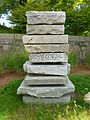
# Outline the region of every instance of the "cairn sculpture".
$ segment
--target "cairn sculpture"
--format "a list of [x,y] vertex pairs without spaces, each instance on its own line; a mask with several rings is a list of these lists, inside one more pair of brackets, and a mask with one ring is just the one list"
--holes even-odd
[[31,103],[29,102],[38,103],[40,102],[48,104],[49,103],[69,103],[70,101],[70,97],[71,93],[75,90],[74,86],[68,77],[68,73],[70,72],[70,64],[68,64],[68,60],[67,53],[69,49],[68,39],[68,35],[64,35],[64,26],[66,17],[65,12],[44,11],[38,12],[40,11],[30,11],[26,13],[27,19],[27,23],[26,27],[27,35],[24,35],[23,38],[23,43],[25,47],[25,49],[29,54],[29,61],[25,61],[27,62],[23,65],[24,69],[24,70],[27,74],[27,75],[24,80],[21,84],[17,91],[17,94],[23,94],[23,101],[26,103]]

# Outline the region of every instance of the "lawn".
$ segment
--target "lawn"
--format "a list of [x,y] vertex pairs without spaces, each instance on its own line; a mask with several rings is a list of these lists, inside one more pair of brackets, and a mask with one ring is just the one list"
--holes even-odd
[[30,103],[32,104],[27,105],[22,102],[22,96],[16,94],[17,89],[19,86],[22,80],[12,80],[9,84],[4,87],[0,88],[0,120],[90,120],[90,106],[87,102],[86,104],[83,99],[85,94],[89,91],[90,91],[90,75],[76,75],[72,74],[74,75],[69,75],[70,80],[72,81],[76,88],[76,90],[74,96],[72,96],[72,100],[71,100],[70,104],[66,105],[61,104],[51,105],[47,105],[41,104],[37,105]]

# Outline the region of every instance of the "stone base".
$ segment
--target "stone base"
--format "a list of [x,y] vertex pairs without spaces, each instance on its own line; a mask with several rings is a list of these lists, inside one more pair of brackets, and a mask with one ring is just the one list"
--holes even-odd
[[41,98],[33,97],[28,95],[24,95],[23,98],[23,102],[27,104],[33,103],[36,104],[44,103],[45,104],[55,104],[59,103],[68,104],[70,101],[70,95],[65,95],[61,97],[57,98]]

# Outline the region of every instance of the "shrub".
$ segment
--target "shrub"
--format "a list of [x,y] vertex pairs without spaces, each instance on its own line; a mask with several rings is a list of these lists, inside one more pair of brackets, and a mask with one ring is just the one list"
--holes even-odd
[[[28,54],[23,50],[18,52],[7,53],[1,56],[0,58],[0,62],[1,64],[0,69],[4,70],[6,69],[9,70],[13,70],[22,71],[23,69],[23,64],[26,63],[24,62],[28,60]],[[3,66],[3,69],[2,68]]]
[[90,75],[80,74],[82,75],[78,74],[79,75],[75,74],[72,74],[74,75],[69,75],[69,79],[72,81],[75,86],[75,92],[81,95],[84,95],[90,91]]
[[90,53],[87,53],[86,56],[86,63],[90,68]]
[[75,67],[77,65],[78,61],[78,55],[76,51],[75,52],[73,51],[69,51],[68,54],[68,61],[71,65],[71,67]]
[[2,55],[0,55],[0,72],[3,71],[3,64]]

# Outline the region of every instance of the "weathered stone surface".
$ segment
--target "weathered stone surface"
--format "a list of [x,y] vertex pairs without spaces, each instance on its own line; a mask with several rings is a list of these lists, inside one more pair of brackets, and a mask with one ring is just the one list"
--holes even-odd
[[24,45],[25,47],[26,52],[31,53],[41,53],[54,52],[68,52],[69,48],[69,44],[46,44],[48,45],[44,44],[42,45]]
[[68,71],[67,66],[67,64],[61,64],[63,65],[59,64],[32,64],[28,61],[22,66],[24,67],[24,71],[28,73],[36,74],[47,75],[67,75]]
[[56,85],[63,84],[67,84],[68,80],[68,77],[66,76],[46,76],[34,75],[28,74],[25,78],[25,84],[28,85],[53,85],[58,84]]
[[31,54],[29,55],[29,59],[31,63],[47,63],[47,62],[51,63],[54,62],[52,63],[57,62],[68,62],[68,58],[66,54],[67,53],[37,53],[35,54]]
[[41,34],[64,34],[64,25],[27,25],[26,28],[27,34],[36,34],[34,35]]
[[27,20],[27,24],[64,24],[65,22],[66,17],[65,12],[61,12],[49,11],[28,11],[27,13],[26,11]]
[[89,92],[84,96],[84,100],[85,102],[90,104],[90,92]]
[[70,101],[70,95],[65,95],[61,97],[57,98],[41,98],[33,97],[29,95],[24,95],[23,98],[23,102],[27,104],[33,103],[36,104],[44,103],[45,104],[55,104],[59,103],[68,104]]
[[68,62],[67,64],[67,68],[68,74],[70,74],[71,66]]
[[3,45],[2,47],[3,51],[10,51],[11,47],[10,45]]
[[68,94],[75,91],[73,90],[75,89],[74,86],[70,80],[67,81],[69,82],[65,85],[61,86],[36,86],[38,87],[34,86],[29,86],[25,85],[25,81],[23,81],[19,88],[18,87],[17,94],[23,94],[26,95],[24,94],[30,95],[36,97],[43,97],[41,98],[48,97],[60,97],[64,95]]
[[68,35],[24,35],[23,38],[23,44],[40,44],[38,43],[42,44],[47,43],[53,44],[51,43],[68,43]]

